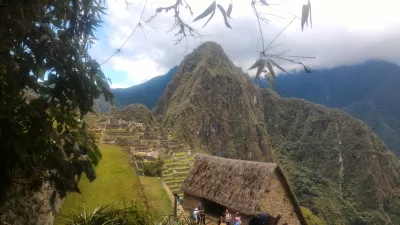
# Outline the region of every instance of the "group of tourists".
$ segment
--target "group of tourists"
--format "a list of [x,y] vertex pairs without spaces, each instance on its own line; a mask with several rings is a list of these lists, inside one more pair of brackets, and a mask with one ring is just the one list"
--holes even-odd
[[241,218],[238,211],[235,215],[233,218],[232,216],[228,209],[226,209],[224,213],[220,216],[219,223],[219,225],[241,225]]
[[[218,224],[221,225],[241,225],[241,218],[238,211],[233,217],[227,208],[222,214],[219,219]],[[191,219],[195,221],[198,224],[205,224],[205,215],[204,208],[203,208],[200,203],[197,208],[195,208],[193,212],[191,214]]]
[[195,221],[196,223],[201,224],[205,224],[205,214],[204,209],[201,205],[200,203],[199,206],[196,208],[194,210],[191,215],[191,219]]

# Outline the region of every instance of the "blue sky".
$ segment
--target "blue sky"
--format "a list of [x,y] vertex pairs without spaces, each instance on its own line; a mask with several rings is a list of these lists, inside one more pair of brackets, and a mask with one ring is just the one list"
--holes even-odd
[[[313,29],[307,28],[303,33],[300,28],[300,21],[296,19],[278,39],[275,43],[285,43],[274,50],[278,52],[292,49],[288,54],[297,55],[316,56],[314,60],[305,60],[306,65],[316,68],[326,68],[357,63],[370,59],[377,58],[400,64],[400,18],[397,13],[400,6],[399,0],[380,0],[379,4],[374,0],[311,0],[313,11]],[[187,23],[200,31],[205,37],[201,40],[189,38],[187,42],[174,46],[174,31],[166,33],[174,23],[173,14],[160,14],[143,30],[138,30],[126,44],[120,54],[114,57],[102,66],[103,71],[112,81],[112,87],[127,87],[142,83],[156,76],[164,74],[172,67],[179,64],[184,56],[203,41],[211,40],[221,44],[227,54],[236,65],[247,69],[257,57],[260,46],[258,27],[251,10],[250,1],[234,1],[231,23],[232,29],[225,28],[222,16],[217,13],[206,27],[202,28],[205,21],[192,22],[193,18],[187,10],[182,9],[181,14],[183,18]],[[131,3],[127,9],[124,0],[107,0],[108,15],[104,17],[105,23],[96,33],[98,39],[90,52],[100,63],[110,56],[126,39],[139,21],[139,17],[146,0],[127,0]],[[265,43],[269,43],[288,23],[295,15],[299,17],[301,13],[301,6],[307,0],[268,0],[273,6],[267,8],[259,6],[261,11],[281,16],[282,18],[272,16],[267,18],[272,22],[262,25]],[[146,20],[154,14],[156,8],[173,4],[176,0],[147,0],[146,6],[142,20]],[[195,16],[202,12],[213,0],[187,0],[194,12]],[[279,63],[290,70],[297,67],[283,61]],[[227,7],[231,0],[218,0],[219,4]],[[276,7],[273,3],[279,3]]]

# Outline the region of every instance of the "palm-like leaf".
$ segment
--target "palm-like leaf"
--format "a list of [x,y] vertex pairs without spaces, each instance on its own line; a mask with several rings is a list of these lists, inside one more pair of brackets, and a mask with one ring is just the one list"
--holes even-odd
[[227,15],[223,7],[219,4],[217,6],[221,12],[222,16],[223,14],[225,24],[228,28],[232,28],[228,22]]
[[268,63],[269,62],[276,67],[282,71],[288,74],[289,74],[287,71],[274,61],[272,59],[268,59]]
[[230,19],[231,17],[229,16],[231,16],[233,5],[234,4],[230,3],[227,11],[227,15]]
[[270,62],[267,62],[266,64],[269,71],[269,72],[274,79],[276,79],[276,76],[272,66]]
[[193,20],[193,22],[194,22],[207,16],[213,12],[215,11],[216,3],[216,1],[214,1],[207,9]]

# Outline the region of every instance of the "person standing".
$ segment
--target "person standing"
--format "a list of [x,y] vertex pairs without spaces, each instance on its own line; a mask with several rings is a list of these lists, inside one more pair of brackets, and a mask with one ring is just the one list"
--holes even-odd
[[198,223],[199,219],[198,221],[199,212],[198,208],[195,208],[193,212],[193,215],[196,223]]
[[226,225],[231,225],[231,214],[230,214],[228,209],[226,209],[225,212],[225,219]]
[[236,215],[234,219],[234,225],[241,225],[241,219],[239,213],[240,212],[236,212]]
[[205,225],[205,214],[204,209],[201,209],[199,213],[199,224],[201,224]]

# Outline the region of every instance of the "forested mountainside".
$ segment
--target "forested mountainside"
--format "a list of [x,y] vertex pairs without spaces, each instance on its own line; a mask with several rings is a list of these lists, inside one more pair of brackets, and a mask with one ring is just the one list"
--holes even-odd
[[[400,154],[400,102],[398,98],[400,95],[400,67],[394,64],[379,60],[371,60],[362,64],[318,71],[310,74],[302,73],[295,75],[286,75],[278,76],[276,83],[280,88],[281,95],[285,97],[293,97],[302,98],[315,103],[322,104],[328,107],[341,109],[356,118],[361,120],[371,127],[376,134],[384,141],[389,148],[399,156]],[[266,79],[263,79],[264,86],[268,86]]]
[[400,224],[400,163],[398,159],[374,133],[364,123],[337,109],[331,109],[295,98],[283,99],[268,90],[259,88],[253,84],[251,79],[232,63],[218,44],[210,42],[205,42],[185,58],[153,111],[160,123],[198,148],[228,157],[261,161],[278,162],[286,172],[290,183],[301,205],[309,209],[329,224]]
[[[282,75],[277,77],[277,83],[280,88],[280,94],[285,97],[293,97],[302,98],[314,103],[322,104],[331,108],[338,108],[361,120],[371,127],[372,129],[397,156],[400,156],[400,102],[397,98],[400,94],[400,67],[394,64],[378,60],[371,60],[364,63],[351,66],[340,67],[327,70],[320,70],[311,74],[305,73],[299,73],[295,75]],[[139,103],[146,105],[149,109],[153,108],[172,78],[178,67],[175,67],[166,74],[152,79],[145,83],[125,89],[118,89],[114,90],[117,106],[122,108],[128,104]],[[265,78],[262,80],[264,88],[269,86]],[[152,90],[153,86],[157,91]],[[258,80],[255,84],[259,85]]]

